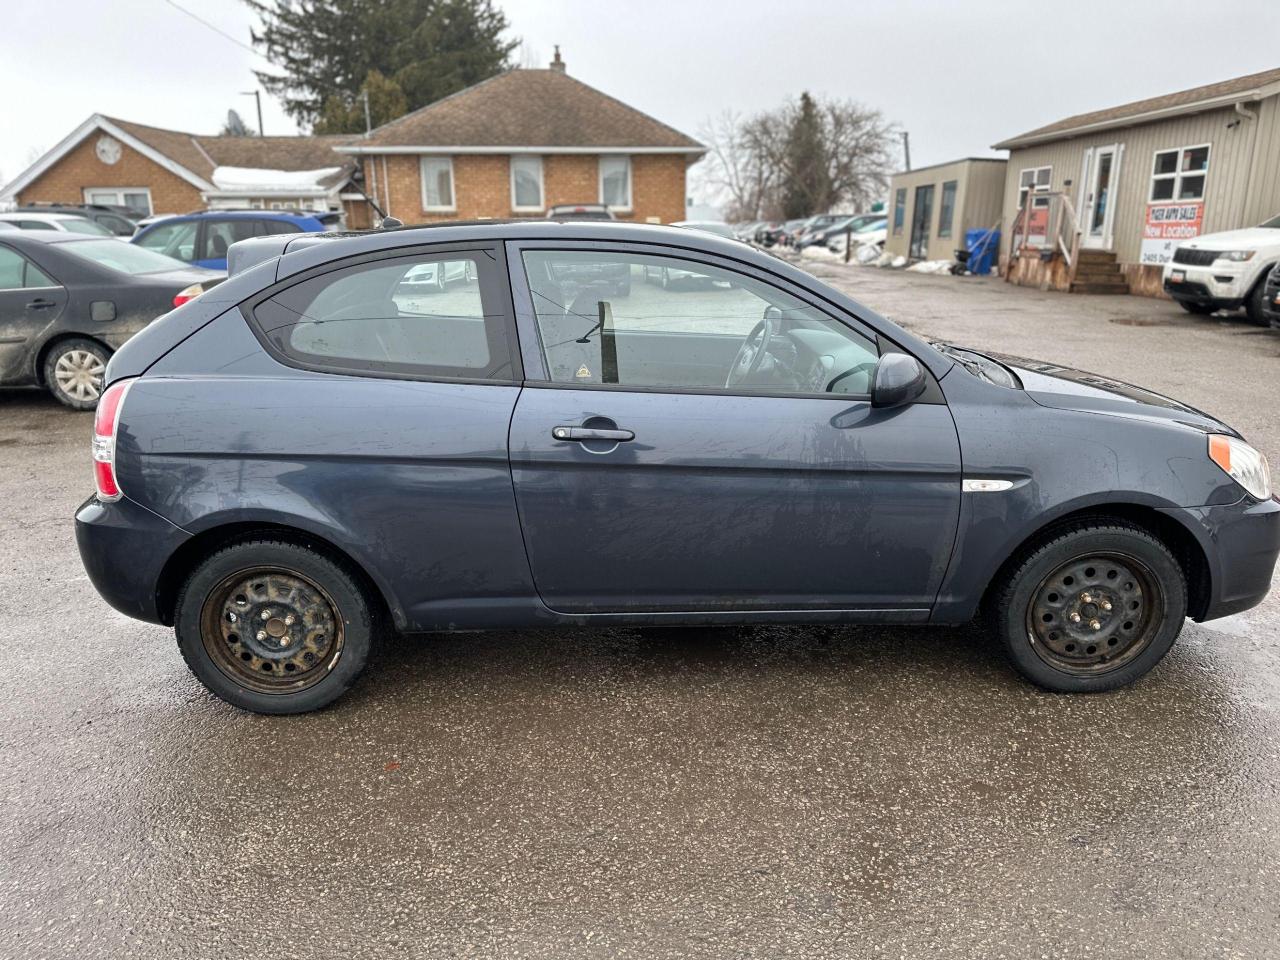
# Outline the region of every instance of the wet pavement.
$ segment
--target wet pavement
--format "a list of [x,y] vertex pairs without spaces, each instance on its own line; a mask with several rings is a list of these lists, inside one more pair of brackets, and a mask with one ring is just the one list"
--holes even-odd
[[[118,616],[96,597],[77,561],[69,516],[89,490],[88,415],[69,413],[36,391],[0,391],[0,947],[0,957],[903,957],[1280,957],[1280,596],[1237,618],[1188,627],[1166,662],[1134,688],[1088,698],[1045,695],[1017,679],[978,630],[789,628],[505,633],[392,641],[376,651],[366,678],[335,708],[302,718],[251,717],[212,699],[187,672],[167,631]],[[1237,321],[1185,317],[1174,305],[1132,298],[1066,297],[969,280],[815,267],[900,322],[972,345],[1064,361],[1172,393],[1233,422],[1276,460],[1280,458],[1280,339]]]

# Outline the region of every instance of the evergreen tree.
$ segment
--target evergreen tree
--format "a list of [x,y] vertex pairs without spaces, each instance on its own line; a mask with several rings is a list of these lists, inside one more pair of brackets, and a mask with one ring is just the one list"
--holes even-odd
[[[509,22],[491,0],[244,0],[261,20],[261,28],[251,31],[252,41],[278,69],[257,74],[265,89],[281,101],[287,113],[305,126],[323,122],[325,132],[364,132],[363,104],[351,109],[364,89],[369,89],[371,109],[376,95],[388,108],[396,103],[394,86],[404,98],[404,112],[419,108],[507,69],[518,40],[502,38]],[[394,118],[382,115],[375,124]]]
[[816,103],[807,92],[803,92],[787,133],[784,165],[789,174],[784,184],[783,211],[787,219],[806,217],[825,209],[832,203],[832,185],[822,118]]
[[353,97],[337,94],[330,95],[325,101],[320,114],[313,127],[313,132],[317,134],[328,134],[362,132],[366,131],[366,121],[364,97],[368,94],[369,122],[375,127],[408,113],[408,101],[400,86],[376,70],[370,70],[358,93]]

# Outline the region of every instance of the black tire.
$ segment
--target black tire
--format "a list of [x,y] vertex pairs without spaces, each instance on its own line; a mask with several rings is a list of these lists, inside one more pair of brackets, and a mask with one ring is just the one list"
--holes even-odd
[[1265,270],[1245,300],[1245,311],[1250,323],[1264,327],[1269,327],[1270,323],[1266,310],[1266,281],[1269,270]]
[[[1187,591],[1184,573],[1169,549],[1147,531],[1124,522],[1101,519],[1063,526],[1022,557],[999,588],[993,611],[994,627],[1013,666],[1028,680],[1050,691],[1066,693],[1100,692],[1128,685],[1149,672],[1166,655],[1180,633],[1187,611]],[[1082,611],[1091,619],[1072,623],[1068,619]],[[1063,606],[1040,610],[1051,599]],[[1138,591],[1121,595],[1120,591],[1136,586]],[[1099,600],[1107,604],[1105,614],[1097,606]],[[1089,592],[1104,591],[1105,601]],[[1075,570],[1079,578],[1061,573]],[[1086,596],[1096,602],[1081,603]],[[1082,571],[1072,565],[1086,564]],[[1113,637],[1117,646],[1107,647]]]
[[95,409],[103,388],[103,377],[111,352],[100,343],[86,338],[70,338],[58,342],[46,354],[43,367],[44,382],[50,393],[63,404],[77,410],[90,410]]
[[[192,673],[216,696],[241,709],[262,714],[298,714],[319,709],[337,700],[354,684],[366,665],[377,620],[370,600],[350,572],[309,547],[272,540],[256,540],[229,546],[209,556],[191,573],[178,596],[175,611],[175,632],[179,649]],[[266,628],[286,621],[276,614],[297,608],[297,631],[281,626],[280,644],[290,650],[264,650],[265,645],[276,643],[263,629],[253,638],[238,625],[226,627],[236,639],[231,641],[222,636],[223,620],[236,620],[220,601],[226,591],[260,578],[266,587],[258,595],[227,597],[226,606],[243,601],[242,625],[269,618]],[[292,581],[302,585],[289,594],[282,588]],[[323,654],[314,644],[317,637],[325,645]],[[264,675],[258,676],[256,667],[263,666]]]
[[1214,313],[1217,308],[1212,305],[1183,301],[1177,301],[1182,308],[1189,313],[1196,315],[1208,315]]

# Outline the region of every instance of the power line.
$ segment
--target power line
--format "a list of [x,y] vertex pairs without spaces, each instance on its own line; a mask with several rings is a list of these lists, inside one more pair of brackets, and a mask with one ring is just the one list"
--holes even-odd
[[174,0],[164,0],[167,4],[182,13],[240,47],[270,62],[269,58],[251,46],[245,43],[189,10],[181,6]]

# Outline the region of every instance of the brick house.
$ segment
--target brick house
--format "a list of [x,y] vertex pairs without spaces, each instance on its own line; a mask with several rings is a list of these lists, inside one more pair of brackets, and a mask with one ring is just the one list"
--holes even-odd
[[410,223],[438,220],[543,216],[555,204],[606,203],[620,220],[669,222],[685,219],[687,167],[707,151],[702,144],[651,117],[567,75],[558,50],[549,68],[510,70],[378,127],[368,136],[334,147],[338,152],[361,159],[365,189],[386,214]]
[[123,205],[148,214],[181,213],[208,207],[296,208],[321,211],[347,209],[350,226],[368,226],[367,210],[362,195],[351,192],[350,181],[356,163],[334,151],[334,147],[353,138],[307,136],[273,137],[205,136],[155,127],[94,114],[0,191],[0,202],[106,203]]

